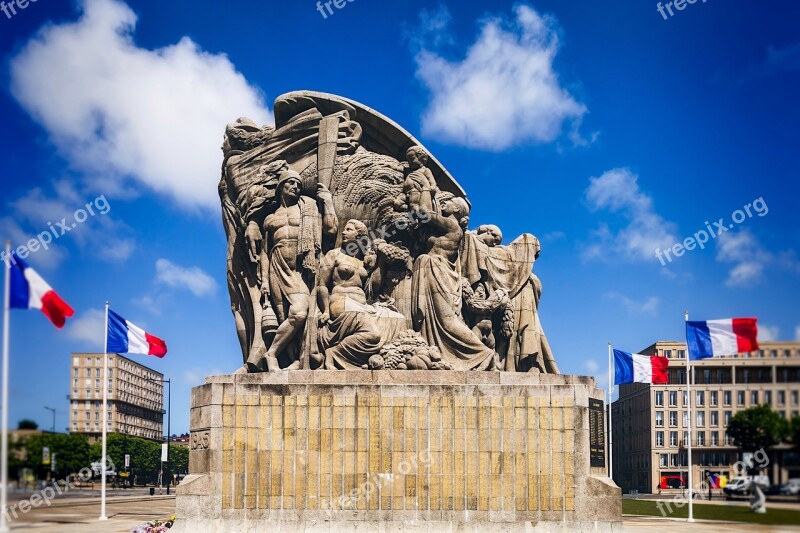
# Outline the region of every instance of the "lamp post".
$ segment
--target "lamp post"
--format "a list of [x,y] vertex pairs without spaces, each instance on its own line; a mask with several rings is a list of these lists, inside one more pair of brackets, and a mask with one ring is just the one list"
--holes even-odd
[[[48,406],[44,406],[45,409],[53,413],[53,421],[51,434],[55,435],[56,417],[56,409]],[[53,471],[54,464],[53,463],[53,450],[50,450],[50,468],[47,470]],[[47,479],[50,480],[50,472],[47,472]]]
[[[171,436],[170,430],[171,408],[171,383],[170,379],[164,380],[146,379],[146,381],[165,383],[167,384],[168,393],[167,398],[167,459],[166,463],[170,462],[169,461],[169,448]],[[170,485],[168,481],[167,486],[167,495],[171,494],[170,493]],[[163,464],[162,466],[162,484],[163,482]],[[162,416],[163,414],[163,407],[162,409]]]

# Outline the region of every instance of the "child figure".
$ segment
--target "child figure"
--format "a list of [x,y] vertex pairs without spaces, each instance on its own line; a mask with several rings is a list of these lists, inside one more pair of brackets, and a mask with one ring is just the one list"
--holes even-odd
[[423,148],[417,146],[413,146],[407,150],[406,155],[410,170],[405,179],[403,185],[403,191],[406,203],[409,208],[418,207],[420,204],[420,198],[423,193],[429,193],[433,204],[435,205],[434,199],[439,190],[436,184],[432,171],[426,167],[429,157]]

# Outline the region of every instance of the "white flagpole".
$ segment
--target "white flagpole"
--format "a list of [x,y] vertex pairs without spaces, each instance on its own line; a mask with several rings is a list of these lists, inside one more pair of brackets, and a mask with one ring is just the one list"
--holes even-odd
[[[693,513],[693,491],[692,443],[693,439],[692,430],[693,426],[692,421],[692,405],[691,382],[692,382],[691,359],[690,353],[687,344],[686,357],[687,380],[688,412],[689,423],[688,427],[689,439],[687,451],[688,473],[688,493],[689,497],[688,506],[688,517],[687,522],[694,522]],[[689,315],[687,310],[685,313],[685,322],[688,322]]]
[[608,377],[609,381],[608,392],[608,439],[607,437],[608,453],[609,477],[613,480],[613,445],[612,422],[612,404],[611,397],[614,391],[614,384],[612,368],[613,368],[612,355],[612,345],[609,341],[608,346]]
[[4,533],[9,531],[6,512],[7,508],[8,464],[8,394],[10,315],[10,275],[11,243],[7,240],[5,244],[5,260],[3,314],[2,366],[2,419],[0,423],[2,427],[0,450],[0,532]]
[[108,389],[108,356],[107,352],[108,346],[108,316],[109,304],[107,300],[105,303],[105,316],[104,343],[103,399],[102,420],[102,453],[101,466],[102,470],[101,481],[101,508],[99,520],[108,520],[106,513],[106,492],[107,448],[107,411]]

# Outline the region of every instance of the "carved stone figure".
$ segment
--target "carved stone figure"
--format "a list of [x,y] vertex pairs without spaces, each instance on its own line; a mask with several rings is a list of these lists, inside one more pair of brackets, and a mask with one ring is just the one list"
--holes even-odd
[[[338,225],[331,194],[323,183],[317,183],[317,198],[323,207],[321,213],[316,200],[300,194],[302,182],[299,174],[288,169],[280,175],[277,185],[277,210],[265,218],[263,234],[268,241],[262,252],[261,271],[265,297],[271,301],[280,323],[265,356],[255,360],[249,358],[247,364],[250,371],[268,370],[274,372],[281,370],[278,359],[290,345],[297,335],[304,330],[309,311],[311,294],[309,282],[313,283],[319,264],[323,233],[329,235],[337,233]],[[301,367],[299,348],[284,355],[290,369],[296,369]]]
[[318,300],[322,313],[319,318],[319,323],[322,327],[318,334],[319,345],[324,358],[323,364],[325,369],[357,369],[367,364],[369,358],[379,352],[382,344],[380,334],[367,302],[364,286],[369,274],[364,262],[365,248],[363,244],[367,240],[368,232],[367,226],[357,220],[349,220],[342,232],[342,243],[341,248],[328,252],[323,259],[319,277]]
[[495,352],[481,342],[480,338],[465,323],[461,314],[462,301],[460,269],[458,263],[459,247],[469,220],[469,206],[463,198],[449,197],[442,202],[441,214],[430,212],[430,221],[427,226],[427,250],[415,260],[412,278],[412,315],[414,327],[430,345],[435,346],[442,352],[442,359],[456,370],[483,370],[493,367]]
[[260,127],[245,118],[226,126],[222,175],[219,187],[224,225],[228,241],[227,270],[231,306],[245,366],[240,371],[255,372],[321,368],[326,369],[382,368],[528,371],[559,372],[537,318],[541,284],[531,271],[538,252],[538,241],[527,233],[505,247],[498,227],[487,225],[466,233],[470,208],[463,190],[435,157],[407,132],[386,117],[357,102],[329,94],[304,91],[280,96],[274,105],[276,127]]

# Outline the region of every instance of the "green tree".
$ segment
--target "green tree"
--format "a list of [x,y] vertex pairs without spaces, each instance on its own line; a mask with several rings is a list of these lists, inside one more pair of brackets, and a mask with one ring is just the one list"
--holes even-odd
[[731,418],[727,428],[728,433],[736,446],[745,452],[754,452],[760,449],[768,450],[786,439],[789,433],[789,424],[787,420],[768,405],[759,405],[741,411]]
[[89,467],[89,446],[85,436],[77,434],[48,434],[33,434],[18,443],[15,454],[18,458],[13,461],[16,467],[29,467],[42,474],[53,467],[51,465],[42,465],[43,456],[42,452],[44,447],[50,448],[51,459],[55,457],[55,469],[56,477],[64,477],[68,474],[79,472],[81,468]]
[[23,430],[34,430],[38,429],[38,425],[35,421],[28,419],[23,419],[18,422],[18,429]]
[[790,430],[788,435],[787,442],[793,446],[796,450],[800,451],[800,416],[794,416],[790,423]]

